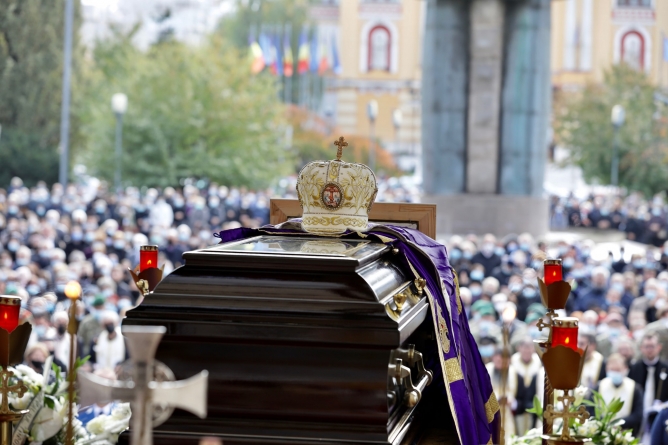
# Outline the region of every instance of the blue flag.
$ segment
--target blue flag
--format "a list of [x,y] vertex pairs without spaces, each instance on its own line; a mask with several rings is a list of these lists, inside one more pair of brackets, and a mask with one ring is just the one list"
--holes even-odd
[[341,73],[341,69],[338,51],[336,39],[336,35],[332,35],[332,68],[333,72],[337,75]]
[[311,73],[315,73],[318,72],[319,63],[318,54],[318,43],[317,34],[318,33],[314,32],[311,40],[310,47],[311,45],[310,54],[310,63],[309,68]]
[[662,34],[663,46],[663,59],[664,61],[668,61],[668,38]]

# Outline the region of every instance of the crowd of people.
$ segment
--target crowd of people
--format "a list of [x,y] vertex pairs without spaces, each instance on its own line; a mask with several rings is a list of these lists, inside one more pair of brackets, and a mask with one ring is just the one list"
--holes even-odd
[[[83,297],[76,316],[80,318],[78,356],[90,357],[86,366],[107,375],[127,356],[119,325],[125,311],[134,306],[139,295],[127,270],[138,265],[139,246],[149,244],[159,245],[160,260],[166,274],[180,265],[183,252],[217,243],[213,233],[222,229],[260,226],[269,223],[269,196],[295,197],[296,176],[285,178],[272,189],[258,191],[224,186],[200,180],[185,181],[180,187],[162,189],[129,187],[118,193],[109,190],[106,184],[94,178],[81,176],[76,184],[47,186],[42,183],[30,188],[25,186],[20,178],[14,178],[7,189],[0,189],[0,294],[20,296],[23,318],[29,318],[34,328],[25,356],[26,364],[40,373],[47,357],[52,354],[55,362],[65,371],[69,360],[68,301],[64,293],[66,284],[73,280],[82,284]],[[418,189],[402,179],[392,178],[379,180],[379,200],[417,201]]]
[[656,195],[650,200],[645,199],[642,194],[636,192],[625,195],[607,191],[600,193],[594,193],[583,199],[574,196],[564,197],[552,196],[550,200],[550,227],[556,230],[562,230],[577,227],[607,230],[618,230],[624,232],[627,239],[656,246],[662,246],[668,239],[668,209],[663,194]]
[[[589,240],[546,244],[526,234],[498,239],[493,236],[454,236],[445,241],[452,266],[458,271],[462,303],[470,320],[471,329],[497,389],[499,385],[503,329],[508,329],[512,354],[507,396],[512,431],[520,435],[537,424],[538,419],[526,411],[533,406],[533,397],[542,395],[542,368],[532,343],[546,334],[537,327],[545,313],[535,279],[542,273],[543,258],[562,258],[565,279],[575,281],[565,314],[580,318],[580,346],[588,346],[582,385],[628,398],[621,415],[636,434],[649,434],[652,414],[660,411],[668,396],[668,347],[662,347],[668,340],[668,244],[658,243],[665,238],[663,214],[663,205],[657,197],[650,206],[635,205],[633,195],[625,199],[577,201],[554,202],[555,213],[565,212],[567,225],[625,229],[631,238],[648,242],[645,254],[612,256],[597,261],[590,256],[595,244]],[[83,298],[76,310],[80,323],[76,355],[90,358],[85,366],[104,376],[113,376],[127,356],[119,325],[126,311],[135,305],[139,295],[127,269],[137,266],[139,246],[150,243],[160,246],[160,262],[168,273],[180,265],[183,252],[216,243],[213,232],[236,227],[256,227],[269,222],[269,196],[294,197],[294,178],[286,178],[271,190],[254,191],[199,181],[187,181],[179,187],[161,189],[128,187],[118,194],[110,191],[105,184],[91,177],[69,186],[39,184],[29,189],[16,177],[8,188],[0,191],[0,294],[16,295],[22,299],[22,318],[30,320],[34,328],[25,356],[25,363],[40,373],[49,355],[66,372],[69,358],[68,303],[64,293],[67,282],[77,280],[83,287]],[[396,178],[379,182],[379,201],[418,201],[418,190]],[[646,218],[646,229],[655,235],[633,229],[630,217]]]
[[[537,278],[542,276],[543,260],[547,258],[562,258],[564,279],[573,282],[572,292],[565,310],[559,315],[579,318],[579,346],[587,350],[581,385],[589,390],[598,390],[609,403],[616,396],[625,401],[624,408],[618,415],[639,438],[643,434],[648,445],[653,417],[667,406],[668,397],[668,313],[668,243],[662,249],[648,245],[644,255],[610,255],[596,262],[591,255],[594,243],[589,240],[574,243],[560,242],[549,245],[535,241],[528,233],[499,240],[492,235],[463,237],[455,236],[447,241],[450,261],[458,272],[461,300],[470,321],[471,330],[497,390],[501,392],[502,350],[502,332],[507,328],[512,356],[510,361],[509,380],[505,385],[510,421],[504,428],[519,435],[536,426],[539,419],[526,411],[533,407],[534,397],[542,397],[543,370],[533,344],[534,340],[546,337],[548,331],[541,331],[539,323],[546,313],[539,292]],[[665,434],[665,427],[656,423],[658,434]]]

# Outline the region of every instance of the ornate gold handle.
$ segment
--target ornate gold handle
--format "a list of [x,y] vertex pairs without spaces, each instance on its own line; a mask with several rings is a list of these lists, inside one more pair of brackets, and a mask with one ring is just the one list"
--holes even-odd
[[405,292],[401,292],[394,294],[393,298],[398,312],[401,312],[408,298],[408,294]]

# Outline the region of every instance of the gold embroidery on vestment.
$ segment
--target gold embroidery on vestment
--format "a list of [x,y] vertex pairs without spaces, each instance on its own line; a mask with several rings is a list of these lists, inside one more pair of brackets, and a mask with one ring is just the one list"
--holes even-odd
[[464,378],[459,361],[456,357],[455,358],[451,358],[445,361],[446,378],[449,384],[451,384]]
[[487,417],[488,423],[492,423],[494,419],[495,414],[499,411],[500,408],[496,397],[494,393],[492,393],[489,399],[485,404],[485,409]]
[[462,306],[460,294],[460,290],[457,273],[455,269],[451,267],[451,271],[453,275],[454,285],[455,283],[456,297],[456,302],[458,310],[458,313],[461,314],[463,309]]
[[440,308],[436,307],[436,309],[438,316],[438,324],[442,350],[447,354],[450,350],[450,340],[448,337],[448,330],[446,321],[442,315]]

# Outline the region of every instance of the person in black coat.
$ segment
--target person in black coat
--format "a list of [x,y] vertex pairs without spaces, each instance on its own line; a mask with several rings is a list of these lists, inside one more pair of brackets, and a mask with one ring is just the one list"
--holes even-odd
[[[641,358],[631,366],[628,376],[639,384],[643,389],[645,394],[643,398],[643,408],[646,414],[645,432],[650,431],[656,413],[652,408],[658,401],[663,402],[668,401],[668,382],[665,381],[668,376],[668,363],[660,361],[661,344],[658,335],[654,333],[646,333],[643,337],[641,343]],[[653,374],[653,382],[649,378],[650,374]]]
[[[646,333],[642,339],[641,344],[641,359],[636,361],[630,368],[628,377],[640,384],[643,389],[648,388],[647,381],[648,376],[652,371],[654,375],[654,395],[652,403],[656,400],[663,402],[668,401],[668,382],[665,381],[668,376],[668,364],[660,360],[660,354],[662,347],[658,335],[651,333]],[[653,367],[653,371],[649,370]]]

